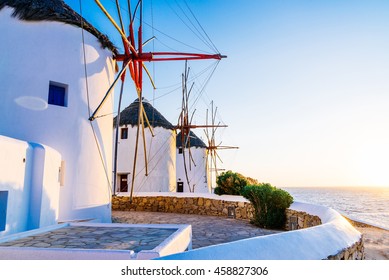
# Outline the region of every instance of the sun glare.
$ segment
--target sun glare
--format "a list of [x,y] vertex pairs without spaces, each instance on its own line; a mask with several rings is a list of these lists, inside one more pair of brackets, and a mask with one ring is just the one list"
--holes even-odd
[[356,177],[359,179],[361,185],[368,186],[372,186],[389,187],[389,148],[383,148],[386,146],[378,145],[370,146],[360,150],[358,154],[357,171]]

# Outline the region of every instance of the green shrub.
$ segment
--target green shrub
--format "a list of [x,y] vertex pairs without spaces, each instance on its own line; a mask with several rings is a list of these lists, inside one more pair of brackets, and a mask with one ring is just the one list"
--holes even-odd
[[225,194],[230,195],[241,195],[242,190],[247,184],[248,183],[246,179],[243,175],[231,171],[227,171],[218,176],[216,180],[217,186],[214,191],[215,194],[221,195]]
[[256,179],[249,177],[245,177],[247,181],[247,185],[257,185],[261,183]]
[[291,205],[293,201],[293,197],[287,192],[283,190],[277,188],[267,183],[257,185],[249,186],[245,186],[242,191],[242,195],[250,201],[254,208],[254,216],[253,223],[261,227],[268,228],[283,228],[286,220],[285,210]]
[[224,194],[221,187],[217,186],[214,190],[214,194],[221,195],[223,195]]

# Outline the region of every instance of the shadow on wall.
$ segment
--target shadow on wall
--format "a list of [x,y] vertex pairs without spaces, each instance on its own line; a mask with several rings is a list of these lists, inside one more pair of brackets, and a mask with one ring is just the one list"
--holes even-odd
[[88,77],[88,84],[84,77],[84,63],[78,63],[75,67],[82,75],[78,82],[77,86],[72,89],[74,94],[73,99],[74,102],[73,107],[77,106],[77,112],[73,117],[72,121],[78,124],[78,129],[72,130],[74,145],[64,153],[65,160],[70,163],[67,167],[66,176],[65,180],[68,187],[63,189],[61,195],[61,209],[69,209],[62,212],[60,217],[64,220],[70,220],[78,218],[83,219],[99,216],[105,216],[101,219],[106,222],[110,215],[110,210],[107,214],[106,208],[110,209],[110,200],[112,191],[111,182],[112,150],[112,117],[100,118],[102,116],[108,115],[112,110],[112,106],[109,98],[92,122],[88,120],[101,102],[103,97],[110,86],[112,73],[109,71],[110,55],[100,55],[93,46],[92,41],[96,38],[88,35],[86,38],[86,69]]
[[[53,225],[57,223],[57,217],[56,210],[52,208],[41,207],[41,209],[34,209],[42,211],[35,211],[39,217],[44,216],[44,218],[40,224],[31,224],[31,217],[36,220],[38,218],[32,216],[29,210],[30,208],[30,200],[28,196],[26,196],[24,192],[15,188],[15,185],[8,185],[1,181],[0,188],[0,237],[6,236],[8,235],[26,231],[42,227],[49,225]],[[43,191],[41,201],[45,201],[49,200],[49,197]],[[51,223],[47,223],[47,221],[51,221]],[[45,208],[43,212],[43,208]]]

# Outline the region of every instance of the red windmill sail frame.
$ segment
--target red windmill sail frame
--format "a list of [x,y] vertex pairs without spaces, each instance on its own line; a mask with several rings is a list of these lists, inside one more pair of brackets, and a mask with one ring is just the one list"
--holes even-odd
[[[146,114],[143,108],[142,98],[143,78],[143,68],[153,83],[150,75],[143,62],[194,60],[214,59],[219,60],[227,57],[220,54],[202,54],[194,53],[172,52],[143,52],[143,40],[142,36],[143,22],[142,0],[139,0],[134,11],[134,16],[131,15],[130,1],[128,1],[128,8],[130,17],[129,32],[129,36],[126,37],[122,20],[118,0],[116,3],[121,27],[119,27],[99,0],[95,0],[96,3],[111,22],[120,34],[123,42],[124,50],[124,54],[115,54],[114,60],[123,62],[122,68],[115,80],[108,90],[102,101],[90,117],[89,120],[92,121],[96,118],[97,114],[110,94],[119,79],[124,83],[127,66],[129,69],[130,75],[135,85],[139,101],[139,109],[138,122],[132,179],[130,201],[132,201],[133,190],[135,177],[136,160],[137,156],[139,132],[140,126],[142,125],[143,140],[144,144],[144,149],[146,149],[145,142],[144,122],[145,120],[151,131],[151,126],[148,121]],[[133,23],[138,7],[139,9],[139,20],[137,49],[135,49],[136,44],[135,39],[135,35]],[[115,146],[114,181],[114,191],[116,187],[116,176],[117,146]],[[120,101],[118,111],[116,130],[118,130],[120,115]],[[147,176],[147,161],[145,157],[146,171]],[[120,100],[123,90],[123,85],[120,94]],[[118,133],[116,131],[116,143]]]
[[[99,1],[95,0],[95,1],[103,11],[108,18],[114,25],[121,35],[124,48],[124,53],[115,55],[114,60],[123,62],[123,67],[121,72],[119,72],[118,78],[120,77],[122,81],[124,81],[126,68],[128,66],[132,80],[133,80],[139,96],[142,92],[143,84],[143,63],[146,62],[169,61],[176,61],[199,60],[213,59],[220,60],[227,57],[227,56],[219,54],[202,54],[196,53],[174,52],[143,52],[142,33],[143,28],[142,9],[142,0],[139,1],[137,7],[140,6],[140,16],[138,32],[138,50],[135,49],[135,35],[132,18],[130,19],[129,30],[129,35],[127,38],[124,33],[124,28],[120,29]],[[117,81],[116,79],[97,108],[88,120],[94,121],[98,112],[109,95]]]

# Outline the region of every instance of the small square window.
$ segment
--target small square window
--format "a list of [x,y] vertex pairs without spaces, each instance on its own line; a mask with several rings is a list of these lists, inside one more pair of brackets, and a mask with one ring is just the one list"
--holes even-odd
[[180,154],[184,153],[183,152],[183,148],[181,147],[179,147],[178,152]]
[[121,139],[128,139],[128,128],[121,128]]
[[49,87],[48,104],[56,105],[58,106],[67,107],[67,86],[62,84],[51,82],[50,81]]

